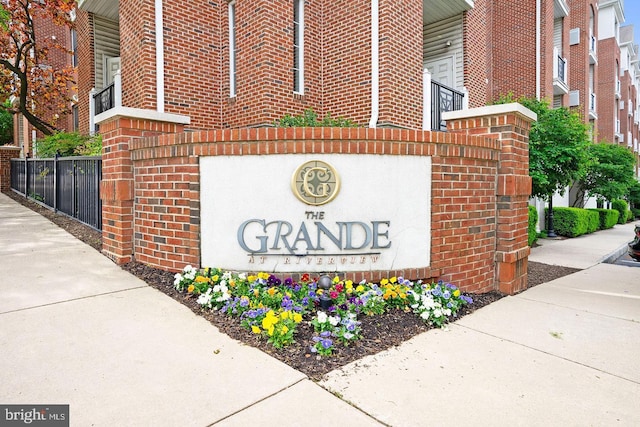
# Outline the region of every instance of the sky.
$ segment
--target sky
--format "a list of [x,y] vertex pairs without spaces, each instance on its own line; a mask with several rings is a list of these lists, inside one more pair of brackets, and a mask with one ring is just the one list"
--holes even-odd
[[624,8],[625,22],[621,24],[624,25],[633,24],[634,28],[634,44],[640,44],[640,0],[624,0]]

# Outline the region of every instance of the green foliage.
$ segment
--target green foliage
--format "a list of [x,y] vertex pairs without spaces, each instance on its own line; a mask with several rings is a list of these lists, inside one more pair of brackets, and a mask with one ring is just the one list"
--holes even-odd
[[588,165],[586,174],[580,182],[580,186],[591,197],[596,197],[599,202],[610,201],[621,198],[627,195],[631,186],[635,183],[634,175],[635,157],[627,148],[616,144],[602,143],[594,144],[589,147],[589,154],[593,161]]
[[[590,144],[588,133],[588,127],[582,120],[579,115],[566,108],[550,108],[548,101],[522,97],[516,101],[537,114],[537,121],[533,122],[529,137],[529,173],[532,178],[532,195],[548,200],[549,196],[556,192],[563,194],[566,188],[574,182],[584,176],[589,160],[587,148]],[[515,102],[511,94],[500,98],[497,103]]]
[[603,230],[612,228],[618,221],[620,214],[617,210],[613,209],[588,209],[590,210],[598,212],[599,216],[599,229]]
[[99,134],[93,137],[76,133],[67,133],[62,132],[47,136],[36,141],[36,152],[39,158],[49,158],[53,157],[57,154],[62,157],[77,156],[94,156],[101,155],[102,145],[102,139]]
[[529,205],[528,208],[528,245],[531,246],[534,244],[538,237],[536,230],[536,226],[538,221],[538,213],[536,207]]
[[0,145],[12,144],[13,140],[13,116],[7,109],[10,105],[10,101],[6,100],[4,104],[0,106]]
[[631,212],[631,219],[638,218],[640,218],[640,208],[632,208],[630,212]]
[[[593,210],[589,210],[580,208],[566,207],[553,207],[554,217],[554,231],[559,235],[570,237],[576,237],[585,234],[591,233],[598,230],[600,222],[599,213]],[[548,216],[548,208],[544,211]]]
[[627,221],[628,203],[624,200],[617,199],[612,201],[612,209],[613,209],[619,212],[619,216],[618,221],[619,224],[625,224]]
[[628,199],[632,208],[640,209],[640,182],[633,180],[628,189]]
[[298,116],[292,116],[288,114],[274,124],[278,127],[357,127],[357,124],[350,120],[341,117],[333,118],[331,116],[328,112],[323,119],[319,120],[316,112],[311,107]]

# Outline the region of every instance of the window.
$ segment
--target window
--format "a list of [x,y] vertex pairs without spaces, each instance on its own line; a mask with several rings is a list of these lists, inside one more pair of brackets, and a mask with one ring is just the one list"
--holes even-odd
[[236,96],[236,17],[235,0],[229,3],[228,9],[229,29],[229,96],[232,98]]
[[294,29],[294,37],[293,44],[294,48],[293,57],[294,58],[293,69],[294,93],[300,94],[304,94],[304,0],[294,0],[294,15],[293,19]]
[[72,122],[73,127],[73,131],[78,131],[79,129],[79,113],[78,106],[73,104],[72,109],[72,118],[73,124]]
[[76,67],[78,65],[77,44],[77,34],[75,30],[76,29],[71,29],[70,32],[71,43],[72,59],[72,66]]

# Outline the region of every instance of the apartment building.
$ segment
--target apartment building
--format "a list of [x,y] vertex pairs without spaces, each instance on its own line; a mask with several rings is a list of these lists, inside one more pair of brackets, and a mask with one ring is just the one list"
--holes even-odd
[[[629,104],[637,105],[637,50],[619,26],[625,20],[622,0],[539,0],[522,3],[504,0],[379,0],[335,1],[281,0],[265,3],[247,0],[216,3],[195,1],[147,0],[121,3],[117,0],[79,0],[75,23],[78,43],[75,56],[78,72],[78,104],[66,127],[86,133],[99,131],[100,122],[118,115],[179,123],[192,130],[271,126],[280,117],[313,108],[320,114],[348,117],[363,126],[421,129],[444,129],[441,112],[485,105],[507,94],[545,98],[555,106],[568,106],[577,110],[593,130],[594,140],[625,142],[635,138],[636,112],[629,116]],[[16,133],[23,140],[34,138],[23,127]],[[76,38],[67,33],[68,43],[71,48]]]

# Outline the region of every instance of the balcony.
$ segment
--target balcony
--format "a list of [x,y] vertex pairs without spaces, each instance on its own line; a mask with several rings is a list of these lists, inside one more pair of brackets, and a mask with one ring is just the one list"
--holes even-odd
[[632,134],[631,132],[627,132],[627,145],[629,148],[633,147],[633,143]]
[[620,99],[621,97],[621,81],[618,79],[616,79],[615,88],[615,97],[616,99]]
[[633,108],[633,104],[631,100],[628,100],[628,116],[633,116],[634,112]]
[[597,64],[597,42],[596,37],[592,34],[590,34],[589,41],[589,63],[592,64]]
[[455,111],[468,108],[468,96],[464,93],[432,80],[429,72],[425,69],[423,75],[423,83],[424,87],[423,100],[423,130],[427,130],[446,131],[446,123],[442,118],[442,113],[450,111]]
[[596,106],[597,108],[596,99],[596,94],[592,91],[590,91],[589,104],[589,117],[592,119],[597,119],[597,113]]
[[569,88],[567,82],[567,63],[566,59],[561,56],[557,47],[554,47],[553,74],[553,81],[554,95],[561,95],[569,93]]
[[638,139],[636,139],[638,138],[634,139],[633,150],[636,154],[638,151]]
[[92,89],[89,95],[89,109],[90,133],[93,134],[96,132],[96,116],[97,116],[114,108],[122,106],[122,88],[120,70],[115,73],[114,82],[99,91]]

